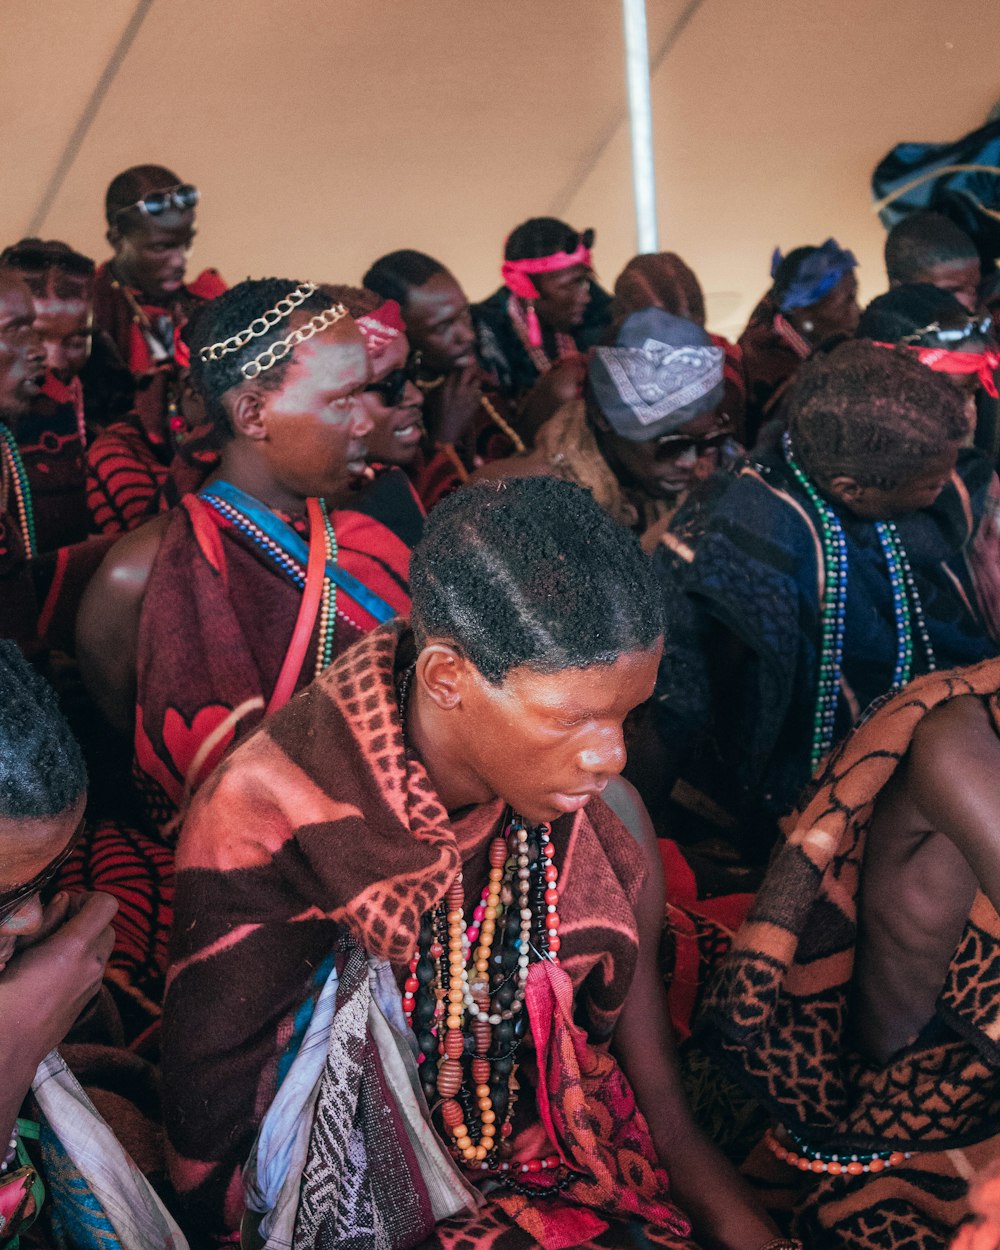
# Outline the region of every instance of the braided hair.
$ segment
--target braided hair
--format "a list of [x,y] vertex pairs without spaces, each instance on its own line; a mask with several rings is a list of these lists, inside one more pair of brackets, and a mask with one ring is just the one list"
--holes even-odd
[[706,319],[704,296],[697,276],[677,254],[669,252],[654,254],[639,254],[628,262],[615,282],[612,309],[612,325],[617,329],[629,314],[651,307],[658,307],[675,316],[683,317],[703,327]]
[[375,261],[362,278],[363,287],[382,296],[383,300],[394,299],[404,311],[408,303],[411,290],[424,286],[435,275],[447,272],[445,266],[425,253],[413,250],[403,249],[388,254]]
[[23,279],[35,297],[39,298],[52,297],[63,300],[82,300],[88,302],[92,299],[95,271],[94,261],[76,252],[66,243],[58,240],[44,241],[35,237],[26,237],[0,252],[0,267],[16,271]]
[[905,217],[891,229],[885,243],[885,263],[888,277],[891,283],[910,283],[918,281],[931,267],[944,263],[971,261],[979,262],[979,253],[971,238],[947,216],[935,211],[920,211]]
[[893,352],[864,341],[846,341],[828,354],[812,357],[799,370],[788,397],[788,426],[798,458],[807,472],[823,488],[839,475],[852,477],[859,485],[891,490],[920,476],[927,460],[941,454],[968,433],[962,393],[944,376],[931,371],[903,347]]
[[623,653],[651,647],[663,631],[662,606],[652,565],[631,533],[614,522],[582,487],[550,477],[528,477],[476,484],[448,497],[430,514],[423,538],[412,554],[410,569],[411,619],[418,647],[433,637],[450,640],[490,683],[500,684],[511,669],[524,664],[545,673],[614,663]]
[[17,818],[47,818],[61,815],[77,803],[87,789],[87,774],[81,750],[58,706],[54,690],[32,669],[12,640],[0,640],[0,816]]
[[[200,350],[238,333],[301,285],[294,280],[268,278],[255,280],[247,279],[196,309],[184,329],[182,337],[189,348],[191,357],[190,371],[191,383],[203,399],[217,435],[224,439],[232,438],[233,432],[222,398],[226,393],[245,382],[240,368],[288,333],[287,318],[279,322],[268,332],[214,361],[201,361]],[[291,353],[255,378],[253,384],[266,391],[279,390],[295,353]],[[295,311],[318,313],[330,307],[330,298],[318,289],[303,301]]]
[[530,219],[516,227],[507,238],[504,250],[504,259],[510,261],[540,258],[562,252],[573,253],[581,243],[589,249],[593,244],[595,233],[592,229],[578,232],[561,220],[549,217],[539,217]]

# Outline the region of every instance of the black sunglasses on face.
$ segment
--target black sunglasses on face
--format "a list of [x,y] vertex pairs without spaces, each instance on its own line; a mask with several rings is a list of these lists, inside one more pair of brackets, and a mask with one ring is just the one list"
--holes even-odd
[[419,362],[412,361],[394,370],[378,381],[367,384],[364,389],[366,393],[374,393],[379,396],[383,405],[390,408],[398,406],[402,402],[408,382],[415,382]]
[[731,436],[731,430],[727,426],[702,436],[692,436],[680,434],[667,434],[654,441],[654,456],[657,461],[662,461],[678,459],[694,449],[699,457],[722,446]]
[[148,194],[142,199],[117,211],[116,217],[135,209],[145,216],[157,217],[173,208],[183,211],[194,208],[199,201],[200,195],[198,188],[191,184],[180,184],[174,187]]
[[42,872],[25,884],[0,893],[0,925],[17,913],[32,896],[39,893],[52,882],[58,870],[74,851],[84,831],[85,821],[82,817],[80,822],[66,847]]

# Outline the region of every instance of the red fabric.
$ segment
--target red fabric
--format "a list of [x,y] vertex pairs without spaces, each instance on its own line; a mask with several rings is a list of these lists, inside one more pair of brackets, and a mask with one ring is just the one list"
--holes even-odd
[[977,375],[980,384],[989,396],[995,399],[999,397],[995,376],[1000,363],[1000,354],[991,351],[981,352],[963,352],[937,348],[873,341],[873,345],[892,350],[902,346],[933,371],[958,376]]

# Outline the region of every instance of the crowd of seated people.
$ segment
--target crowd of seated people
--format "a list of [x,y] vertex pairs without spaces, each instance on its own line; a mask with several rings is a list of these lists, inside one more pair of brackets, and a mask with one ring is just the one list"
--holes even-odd
[[225,281],[211,268],[187,281],[199,190],[153,163],[114,177],[104,207],[111,257],[99,265],[60,240],[20,239],[0,256],[0,1246],[175,1250],[232,1245],[309,1250],[411,1247],[929,1250],[1000,1245],[992,1171],[1000,1161],[1000,483],[997,479],[999,338],[988,313],[997,285],[967,234],[933,211],[906,217],[887,238],[885,292],[860,309],[856,256],[835,240],[773,253],[769,283],[736,343],[710,332],[698,277],[675,253],[635,256],[606,290],[598,283],[594,233],[545,216],[521,223],[497,251],[500,289],[475,304],[443,261],[408,248],[374,259],[366,272]]

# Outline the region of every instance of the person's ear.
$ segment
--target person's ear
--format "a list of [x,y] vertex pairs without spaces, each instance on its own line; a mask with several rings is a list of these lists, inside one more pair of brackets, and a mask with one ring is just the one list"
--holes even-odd
[[106,233],[106,238],[113,250],[117,251],[122,239],[121,233],[116,225],[110,225]]
[[855,479],[846,475],[838,475],[831,480],[826,491],[839,502],[851,508],[864,498],[867,488],[860,485]]
[[224,396],[222,402],[228,414],[231,425],[235,433],[252,440],[263,441],[267,436],[266,394],[257,386],[246,386],[235,393]]
[[445,642],[428,641],[421,650],[416,666],[415,680],[430,700],[442,711],[449,711],[461,706],[470,682],[479,675],[472,665],[452,645]]

